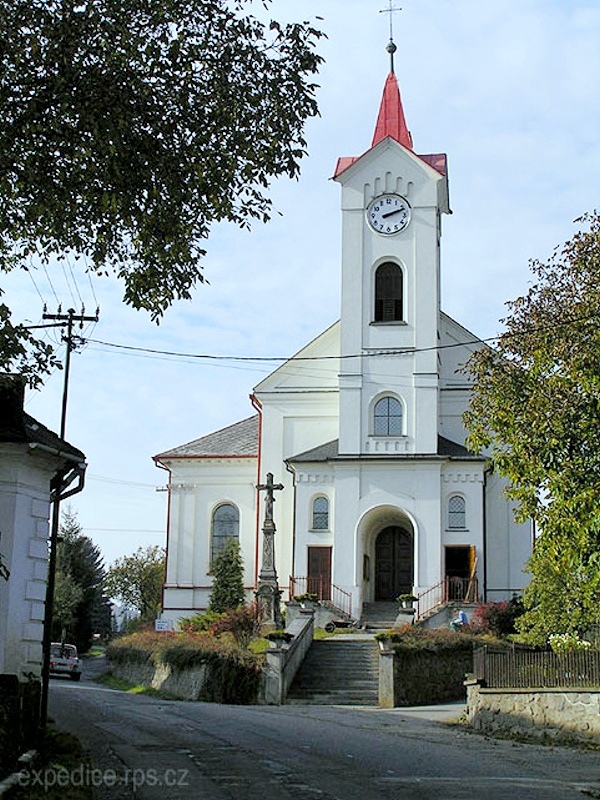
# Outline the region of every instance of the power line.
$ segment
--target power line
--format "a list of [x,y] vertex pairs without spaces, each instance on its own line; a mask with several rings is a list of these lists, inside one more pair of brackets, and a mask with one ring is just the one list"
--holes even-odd
[[33,285],[39,296],[43,304],[45,303],[44,298],[33,276],[32,270],[34,269],[32,262],[32,258],[30,255],[30,266],[25,268],[26,272],[28,273]]
[[392,349],[380,349],[360,353],[316,356],[242,356],[188,353],[109,342],[88,338],[88,342],[106,347],[162,357],[180,358],[194,360],[222,361],[248,363],[276,363],[332,361],[361,358],[400,356],[426,352],[440,351],[492,343],[505,338],[515,338],[571,326],[571,325],[596,319],[598,314],[591,314],[545,325],[528,328],[518,331],[509,331],[493,336],[424,347],[415,347]]
[[51,290],[58,305],[60,311],[60,301],[57,294],[53,284],[51,280],[45,263],[42,263],[43,268],[46,275],[47,280]]
[[93,528],[85,526],[85,532],[107,532],[111,533],[115,532],[122,533],[139,533],[158,534],[165,535],[165,529],[143,529],[121,528]]
[[330,361],[358,358],[382,356],[407,355],[423,352],[441,350],[480,344],[497,340],[499,336],[486,339],[474,339],[469,341],[419,348],[385,349],[353,354],[347,354],[316,356],[240,356],[188,353],[135,346],[103,341],[90,338],[86,341],[111,348],[155,355],[198,360],[225,361],[260,363]]
[[132,487],[147,488],[154,490],[156,489],[156,484],[145,483],[129,481],[117,478],[88,474],[87,478],[98,481]]
[[80,303],[83,310],[84,302],[79,289],[76,278],[71,261],[68,255],[66,255],[65,258],[71,277],[73,283]]
[[98,302],[93,283],[91,276],[91,269],[87,268],[85,271],[86,275],[87,275],[90,286],[92,293],[93,298],[96,305],[97,306],[99,306],[99,302]]

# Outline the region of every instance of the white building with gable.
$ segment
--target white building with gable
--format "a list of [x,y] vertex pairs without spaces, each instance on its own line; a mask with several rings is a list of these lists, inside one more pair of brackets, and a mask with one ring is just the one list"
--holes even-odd
[[269,471],[286,487],[275,496],[276,565],[284,598],[310,590],[360,619],[364,604],[392,600],[404,592],[420,596],[419,613],[446,601],[508,600],[525,585],[524,565],[531,551],[531,526],[516,524],[500,478],[490,472],[486,459],[466,451],[462,414],[467,407],[471,386],[461,367],[483,343],[440,309],[440,247],[442,215],[450,213],[446,155],[417,155],[406,124],[396,77],[392,70],[387,78],[371,147],[360,157],[339,159],[333,178],[341,185],[342,264],[341,318],[255,387],[251,399],[255,414],[240,422],[155,456],[155,462],[170,471],[166,577],[162,618],[177,620],[207,607],[211,590],[211,561],[229,536],[240,539],[248,590],[255,588],[260,567],[262,506],[256,487]]

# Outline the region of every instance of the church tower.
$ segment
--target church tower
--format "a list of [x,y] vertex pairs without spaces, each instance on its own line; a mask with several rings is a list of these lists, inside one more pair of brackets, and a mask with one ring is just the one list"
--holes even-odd
[[406,122],[393,62],[394,43],[388,45],[393,65],[385,83],[371,148],[358,158],[340,158],[333,178],[341,184],[342,232],[341,362],[339,382],[340,422],[339,456],[366,455],[436,454],[437,448],[439,409],[438,329],[440,308],[440,252],[441,214],[450,213],[445,155],[416,155]]

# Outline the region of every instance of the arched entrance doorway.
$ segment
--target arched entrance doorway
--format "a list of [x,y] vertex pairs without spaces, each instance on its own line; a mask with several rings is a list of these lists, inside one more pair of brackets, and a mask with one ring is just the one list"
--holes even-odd
[[397,526],[388,526],[378,534],[375,544],[375,601],[394,600],[400,593],[410,593],[413,587],[414,569],[414,558],[413,535],[404,528]]

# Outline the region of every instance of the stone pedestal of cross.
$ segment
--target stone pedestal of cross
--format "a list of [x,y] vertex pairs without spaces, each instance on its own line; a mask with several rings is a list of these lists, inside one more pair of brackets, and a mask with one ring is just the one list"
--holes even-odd
[[265,502],[265,514],[262,531],[263,535],[262,565],[260,570],[257,589],[255,593],[257,603],[261,611],[264,624],[279,629],[283,624],[280,605],[281,592],[279,588],[275,563],[274,535],[276,530],[273,515],[274,491],[284,489],[283,484],[273,484],[273,474],[268,472],[266,484],[257,485],[257,491],[266,491]]

